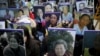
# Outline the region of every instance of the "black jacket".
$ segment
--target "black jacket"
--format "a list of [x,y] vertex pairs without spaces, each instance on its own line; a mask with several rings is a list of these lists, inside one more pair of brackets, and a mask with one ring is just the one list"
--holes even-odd
[[5,56],[25,56],[25,51],[24,47],[20,46],[19,46],[17,50],[15,50],[9,47],[11,46],[7,45],[4,49],[3,54]]

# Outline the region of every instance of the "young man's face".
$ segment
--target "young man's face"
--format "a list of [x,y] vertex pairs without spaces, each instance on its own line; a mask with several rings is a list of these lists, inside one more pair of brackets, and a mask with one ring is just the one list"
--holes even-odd
[[54,13],[53,15],[52,13],[50,21],[52,25],[55,25],[57,22],[57,17]]
[[58,44],[57,46],[56,44],[55,51],[56,55],[59,56],[63,56],[65,54],[66,50],[63,44]]
[[85,26],[87,26],[89,23],[89,17],[88,16],[84,16],[81,20],[80,22]]

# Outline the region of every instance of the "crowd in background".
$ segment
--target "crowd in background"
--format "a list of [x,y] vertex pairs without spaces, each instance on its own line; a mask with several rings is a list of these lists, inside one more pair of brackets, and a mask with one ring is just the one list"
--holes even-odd
[[[84,32],[90,30],[100,30],[100,21],[99,23],[100,15],[100,0],[95,0],[97,1],[91,0],[52,0],[48,1],[44,0],[15,0],[17,1],[9,0],[9,1],[7,0],[8,3],[5,4],[1,3],[0,4],[2,4],[0,10],[0,21],[4,21],[5,23],[5,29],[14,29],[13,23],[14,24],[25,24],[29,23],[29,26],[27,27],[24,25],[20,25],[15,28],[18,29],[23,29],[24,33],[23,39],[25,44],[25,50],[23,51],[26,51],[26,56],[60,56],[58,55],[64,56],[79,56],[84,54],[84,51],[82,50],[83,44],[83,40]],[[73,55],[72,54],[71,52],[67,51],[66,45],[68,44],[63,40],[61,40],[61,39],[55,42],[54,47],[53,46],[55,53],[49,52],[48,47],[48,37],[49,33],[48,32],[48,28],[68,28],[76,31],[76,35],[75,44],[74,48]],[[6,49],[10,47],[9,46],[5,48],[10,41],[8,35],[5,37],[5,33],[0,33],[0,49],[1,50],[0,52],[2,56],[25,56],[23,52],[22,51],[23,55],[19,53],[21,53],[21,51],[17,54],[10,55],[11,54],[5,52],[8,50]],[[92,54],[90,50],[90,53],[91,55],[96,56],[94,55],[99,55],[100,51],[100,49],[97,46],[97,49],[93,49],[92,51],[97,51],[97,53]],[[20,37],[16,35],[17,33],[11,33],[13,34],[9,36],[12,37],[10,39],[14,39],[13,38],[14,37]],[[1,37],[2,39],[3,37],[6,38],[8,37],[8,42],[5,42],[1,41]],[[63,47],[63,49],[62,51],[58,51],[61,50],[60,47]],[[22,49],[24,49],[21,46],[19,47]],[[4,43],[5,45],[1,44]],[[7,40],[3,39],[5,41]],[[5,55],[8,54],[10,54],[9,55]],[[15,51],[14,49],[14,51],[13,54]],[[11,24],[12,22],[12,26]],[[12,35],[14,34],[14,36]],[[99,50],[97,50],[98,48]],[[2,27],[1,28],[2,30]]]

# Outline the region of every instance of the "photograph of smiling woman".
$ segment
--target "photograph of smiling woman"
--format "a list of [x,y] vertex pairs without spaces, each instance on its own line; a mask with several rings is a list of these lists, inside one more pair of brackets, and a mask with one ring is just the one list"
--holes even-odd
[[3,53],[4,56],[25,56],[25,48],[24,47],[20,45],[20,39],[19,38],[23,37],[17,32],[12,32],[14,33],[10,33],[8,36],[8,45],[4,48]]

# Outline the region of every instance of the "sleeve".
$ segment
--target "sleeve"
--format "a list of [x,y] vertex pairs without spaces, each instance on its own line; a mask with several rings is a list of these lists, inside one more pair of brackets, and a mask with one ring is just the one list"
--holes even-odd
[[75,31],[77,28],[75,24],[73,28]]
[[70,15],[70,21],[73,22],[73,17],[71,13],[70,13],[69,17]]
[[4,56],[12,56],[12,55],[9,48],[4,48],[3,53]]

